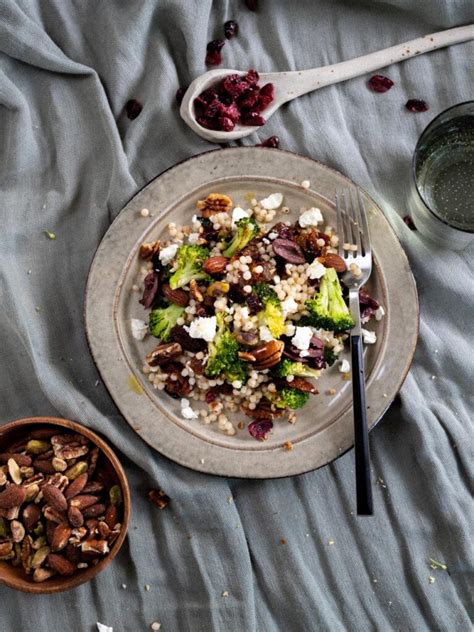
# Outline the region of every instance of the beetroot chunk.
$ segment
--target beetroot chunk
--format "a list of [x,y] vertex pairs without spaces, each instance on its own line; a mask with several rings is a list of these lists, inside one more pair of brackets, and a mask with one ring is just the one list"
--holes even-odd
[[424,100],[418,99],[412,99],[408,100],[405,106],[408,110],[415,113],[428,111],[429,107],[428,105]]

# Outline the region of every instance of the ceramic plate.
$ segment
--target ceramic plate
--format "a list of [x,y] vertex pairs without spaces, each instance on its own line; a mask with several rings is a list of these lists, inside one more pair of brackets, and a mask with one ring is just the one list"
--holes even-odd
[[[314,160],[281,150],[241,147],[218,150],[202,154],[176,165],[152,181],[129,202],[108,230],[97,252],[90,271],[86,294],[86,327],[92,353],[105,383],[118,407],[133,429],[150,445],[164,455],[185,466],[211,474],[255,478],[281,477],[301,473],[323,466],[353,446],[351,382],[343,380],[335,365],[317,382],[321,395],[313,397],[308,405],[298,412],[296,424],[276,421],[267,442],[255,441],[244,428],[231,437],[219,432],[216,424],[204,425],[198,420],[183,420],[179,414],[179,402],[152,387],[141,370],[144,355],[158,343],[150,336],[141,343],[130,334],[130,318],[147,319],[131,286],[136,283],[141,265],[137,252],[141,243],[163,237],[168,223],[188,224],[195,211],[195,202],[211,192],[226,192],[238,205],[248,204],[249,195],[260,199],[274,192],[284,193],[284,203],[296,211],[284,218],[294,220],[300,207],[318,206],[330,224],[335,225],[334,197],[337,188],[356,186],[343,175]],[[375,266],[368,288],[387,310],[385,318],[368,327],[377,330],[377,344],[367,347],[365,355],[369,427],[374,426],[399,390],[411,364],[418,332],[418,305],[416,287],[404,252],[384,215],[368,195],[362,192],[368,207]],[[148,208],[153,215],[144,219],[140,214],[141,208]],[[282,447],[290,440],[295,448],[290,451]],[[310,189],[303,188],[300,182],[310,180]],[[335,388],[336,395],[327,395],[326,390]]]

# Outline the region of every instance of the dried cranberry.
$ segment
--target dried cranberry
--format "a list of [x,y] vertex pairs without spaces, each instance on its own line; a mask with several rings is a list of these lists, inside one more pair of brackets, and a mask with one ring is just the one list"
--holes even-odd
[[270,420],[258,420],[251,422],[248,426],[248,430],[252,437],[258,440],[262,441],[267,439],[268,433],[272,430],[273,426],[273,422]]
[[409,215],[407,215],[403,217],[403,219],[404,223],[412,230],[414,231],[417,230],[416,226],[413,221],[412,217]]
[[246,303],[249,309],[249,314],[254,315],[261,311],[263,308],[263,304],[255,293],[250,293],[246,298]]
[[238,34],[239,27],[237,22],[234,20],[230,20],[224,23],[224,32],[226,39],[231,39]]
[[373,75],[368,82],[368,87],[372,90],[379,93],[383,93],[389,90],[394,84],[392,80],[382,75]]
[[217,399],[217,393],[216,393],[211,390],[210,390],[206,392],[205,397],[206,402],[209,404],[213,402]]
[[303,252],[298,244],[294,241],[288,239],[284,239],[279,237],[272,242],[272,248],[275,254],[291,264],[302,264],[307,262]]
[[155,298],[157,294],[159,286],[159,277],[157,273],[153,271],[146,276],[144,280],[144,290],[143,295],[139,302],[139,303],[143,305],[145,309],[149,309],[152,305]]
[[243,80],[241,76],[237,74],[233,74],[227,76],[223,79],[221,84],[222,90],[228,94],[233,97],[237,97],[244,93],[248,88],[247,83]]
[[272,100],[274,96],[274,84],[272,83],[268,83],[261,87],[260,92],[261,95],[267,97],[271,97]]
[[234,129],[235,125],[234,121],[228,117],[219,117],[217,123],[218,121],[219,130],[229,132],[227,131],[231,131]]
[[205,60],[205,63],[209,65],[219,65],[222,61],[221,50],[225,44],[224,40],[217,39],[212,41],[207,44],[207,52]]
[[183,87],[178,89],[175,96],[177,104],[180,105],[186,92],[187,88],[188,87]]
[[419,99],[412,99],[408,100],[405,106],[408,110],[415,113],[420,112],[424,112],[428,110],[429,108],[428,104],[423,100]]
[[259,73],[255,70],[250,68],[244,77],[244,78],[247,83],[251,85],[257,84],[259,79]]
[[140,114],[143,108],[142,104],[138,100],[132,99],[126,103],[125,108],[127,117],[131,120],[136,119]]
[[258,0],[245,0],[245,3],[248,9],[252,11],[257,11],[258,7]]
[[264,235],[268,238],[269,234],[273,233],[277,233],[278,237],[283,239],[292,240],[296,240],[294,231],[292,227],[283,222],[279,222]]
[[256,145],[258,147],[262,147],[279,148],[279,137],[275,135],[274,135],[265,140],[261,143]]
[[207,349],[207,343],[202,339],[192,338],[183,326],[176,325],[172,328],[170,336],[171,337],[171,341],[180,343],[182,348],[186,351],[194,352],[196,353],[203,350]]
[[250,111],[252,112],[247,112],[242,114],[241,119],[241,124],[249,126],[260,126],[265,125],[266,121],[261,115],[256,112]]
[[219,98],[218,92],[213,88],[208,88],[200,94],[198,98],[200,98],[208,104],[215,100]]
[[247,296],[243,291],[242,287],[236,283],[231,283],[229,289],[228,296],[232,302],[237,303],[245,303]]
[[379,308],[379,304],[367,291],[363,286],[359,291],[359,298],[360,310],[361,318],[364,323],[368,321],[376,312]]
[[238,107],[243,108],[251,109],[257,102],[259,98],[259,89],[257,85],[252,85],[247,88],[243,94],[239,97],[238,102]]

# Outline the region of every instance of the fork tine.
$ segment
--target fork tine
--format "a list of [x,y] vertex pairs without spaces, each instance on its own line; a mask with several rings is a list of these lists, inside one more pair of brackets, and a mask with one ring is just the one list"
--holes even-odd
[[337,234],[339,237],[338,248],[338,252],[339,256],[343,257],[344,255],[343,245],[344,239],[344,231],[342,215],[341,202],[341,195],[338,190],[336,193],[336,205],[337,227]]
[[359,207],[360,211],[362,237],[363,241],[364,255],[371,255],[370,234],[367,216],[367,212],[365,202],[362,195],[360,190],[358,190]]
[[[344,214],[343,214],[345,226],[344,243],[353,243],[352,230],[352,223],[350,218],[351,208],[350,193],[349,189],[344,189]],[[354,254],[351,250],[346,250],[345,252],[346,258]]]
[[357,195],[355,190],[351,189],[350,193],[352,202],[351,207],[351,216],[354,242],[357,246],[357,250],[358,254],[363,254],[362,250],[361,235],[361,223],[359,203]]

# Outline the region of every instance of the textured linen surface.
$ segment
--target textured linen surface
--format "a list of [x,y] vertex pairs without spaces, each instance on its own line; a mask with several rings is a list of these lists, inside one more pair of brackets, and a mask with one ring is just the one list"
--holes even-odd
[[[259,133],[242,141],[250,145],[278,133],[283,148],[319,159],[349,175],[380,201],[408,253],[418,285],[421,305],[420,337],[414,364],[399,396],[371,436],[376,517],[363,519],[355,517],[353,451],[321,470],[301,476],[274,481],[230,480],[198,474],[172,463],[145,445],[119,414],[98,375],[86,345],[83,321],[83,293],[91,260],[104,232],[126,202],[146,183],[173,163],[212,148],[183,125],[174,102],[175,90],[204,71],[205,43],[221,35],[224,20],[238,19],[241,33],[223,48],[225,67],[271,71],[308,68],[340,61],[428,33],[474,21],[472,0],[303,1],[261,0],[258,13],[247,10],[243,1],[73,0],[2,0],[0,7],[1,296],[0,363],[1,421],[27,416],[51,414],[76,419],[105,434],[121,454],[133,493],[133,516],[128,539],[115,562],[95,580],[71,592],[54,596],[31,596],[0,587],[0,632],[93,631],[97,620],[113,627],[115,632],[147,630],[153,621],[161,622],[163,631],[265,631],[471,630],[468,585],[472,566],[472,507],[470,503],[472,384],[472,309],[472,250],[444,253],[407,227],[400,218],[409,211],[410,160],[416,140],[427,122],[446,107],[473,97],[473,43],[467,43],[394,65],[386,70],[396,86],[384,96],[367,90],[364,76],[301,98],[279,111]],[[145,490],[161,485],[173,500],[168,510],[159,511],[144,499]],[[132,97],[144,103],[142,114],[132,122],[124,116],[124,104]],[[413,97],[425,98],[431,110],[423,114],[408,113],[403,104]],[[429,568],[428,557],[447,563],[449,572]],[[44,237],[44,228],[57,233],[55,242]]]

